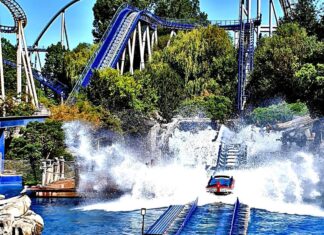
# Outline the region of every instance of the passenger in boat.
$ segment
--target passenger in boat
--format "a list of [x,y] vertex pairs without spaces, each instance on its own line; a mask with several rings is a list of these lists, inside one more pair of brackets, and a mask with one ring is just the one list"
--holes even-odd
[[231,186],[233,181],[233,175],[232,177],[231,175],[230,180],[229,186]]

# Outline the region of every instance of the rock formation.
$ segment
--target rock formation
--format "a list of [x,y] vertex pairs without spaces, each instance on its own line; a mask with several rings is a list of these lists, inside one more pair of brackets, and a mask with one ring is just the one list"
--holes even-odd
[[9,235],[38,235],[42,232],[44,225],[43,219],[37,214],[30,210],[31,201],[29,197],[25,195],[19,196],[7,199],[0,200],[0,234]]

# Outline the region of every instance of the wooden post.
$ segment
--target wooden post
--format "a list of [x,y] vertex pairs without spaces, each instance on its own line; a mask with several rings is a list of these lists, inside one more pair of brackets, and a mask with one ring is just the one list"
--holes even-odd
[[64,179],[65,177],[64,171],[64,167],[65,161],[63,156],[61,156],[59,160],[60,162],[60,179]]

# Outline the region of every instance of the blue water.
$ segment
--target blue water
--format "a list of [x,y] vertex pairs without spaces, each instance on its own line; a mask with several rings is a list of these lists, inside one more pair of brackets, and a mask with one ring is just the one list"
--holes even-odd
[[299,235],[304,234],[324,234],[324,217],[303,216],[299,215],[291,215],[285,214],[273,213],[263,210],[251,209],[250,220],[248,231],[248,234],[274,234],[278,235],[293,234]]
[[[141,234],[142,218],[139,210],[124,212],[110,212],[99,210],[85,211],[77,209],[95,201],[73,199],[32,199],[32,209],[43,217],[45,224],[44,235],[67,234],[111,234]],[[304,216],[274,213],[263,210],[255,209],[251,209],[250,220],[248,230],[248,234],[320,234],[324,234],[324,217]],[[209,205],[199,206],[182,232],[181,235],[208,234],[228,234],[229,227],[228,222],[231,218],[231,214],[233,207],[228,205],[207,204]],[[166,208],[161,208],[157,209],[148,209],[145,218],[145,231],[163,213]],[[14,186],[0,186],[0,193],[13,196],[17,194],[22,189]]]
[[[102,234],[140,234],[142,226],[142,217],[139,210],[126,212],[108,212],[100,210],[84,211],[77,209],[88,203],[75,199],[33,199],[32,208],[34,211],[42,216],[45,222],[45,228],[43,232],[44,235],[65,234],[78,234],[76,235],[85,234],[93,234],[97,233]],[[161,209],[147,210],[147,214],[145,218],[145,224],[150,225],[164,212],[165,208],[161,208]]]

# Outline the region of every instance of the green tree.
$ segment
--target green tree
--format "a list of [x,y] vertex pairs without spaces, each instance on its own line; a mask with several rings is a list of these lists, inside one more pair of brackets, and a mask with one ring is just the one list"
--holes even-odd
[[298,0],[297,2],[292,9],[290,16],[287,16],[289,17],[285,19],[285,21],[290,22],[295,22],[306,29],[306,30],[310,35],[314,35],[316,27],[317,27],[317,22],[316,1],[314,0]]
[[187,116],[191,117],[194,116],[200,116],[210,118],[216,120],[224,121],[231,116],[233,104],[231,100],[227,97],[223,96],[210,95],[208,96],[203,96],[195,97],[191,99],[188,99],[182,102],[177,112],[181,115],[186,117]]
[[319,54],[318,50],[322,47],[321,43],[317,42],[315,37],[307,35],[305,29],[294,23],[281,24],[275,35],[270,38],[263,38],[259,43],[255,55],[254,70],[248,84],[247,88],[249,96],[249,102],[256,104],[261,104],[264,100],[279,97],[286,98],[288,102],[293,102],[300,98],[300,91],[296,89],[293,80],[295,74],[303,64],[313,60],[315,51]]
[[66,75],[65,64],[64,56],[67,51],[64,47],[63,48],[60,42],[55,45],[53,44],[47,48],[47,53],[45,59],[45,63],[42,69],[42,73],[48,76],[52,79],[55,79],[69,86],[71,86],[71,80],[70,82]]
[[191,20],[194,22],[204,22],[204,24],[207,20],[207,15],[205,12],[201,12],[200,7],[200,1],[198,0],[171,0],[167,1],[159,0],[161,1],[156,1],[156,3],[154,6],[154,10],[155,14],[161,17],[166,17],[170,18]]
[[151,78],[152,87],[157,88],[158,100],[158,106],[164,118],[169,119],[173,116],[175,111],[183,100],[201,96],[207,96],[211,95],[228,97],[232,102],[235,98],[236,82],[236,59],[235,50],[229,36],[225,31],[214,26],[204,28],[196,29],[187,33],[181,32],[174,38],[170,46],[160,51],[156,52],[144,73]]
[[314,116],[324,116],[324,64],[318,64],[315,66],[311,64],[304,64],[296,73],[294,77],[294,83],[296,87],[299,91],[300,99],[305,102],[313,115]]
[[248,122],[251,123],[261,126],[271,125],[275,124],[279,122],[284,122],[292,120],[294,116],[302,116],[307,114],[308,112],[307,106],[303,103],[300,102],[288,104],[284,102],[276,105],[271,105],[267,107],[259,107],[254,109],[247,117]]
[[207,21],[207,14],[200,11],[199,0],[173,0],[169,1],[161,0],[132,0],[128,1],[122,0],[97,0],[93,8],[94,15],[94,19],[93,26],[94,26],[93,33],[96,43],[99,41],[109,25],[111,20],[116,12],[120,5],[127,2],[133,6],[137,7],[141,9],[148,9],[155,12],[158,16],[163,17],[175,18],[179,19],[200,20]]
[[[12,140],[7,155],[7,159],[17,160],[18,159],[29,160],[31,167],[32,172],[27,175],[27,180],[30,181],[39,182],[41,177],[40,174],[40,163],[41,159],[53,159],[56,157],[64,156],[66,160],[70,160],[73,157],[66,151],[66,147],[64,141],[64,132],[62,128],[62,123],[55,121],[47,121],[44,123],[37,123],[39,122],[30,123],[24,128],[21,129],[20,134],[21,136]],[[25,177],[26,180],[26,174]]]
[[168,63],[162,62],[158,62],[156,63],[152,63],[146,72],[151,78],[152,86],[157,90],[158,102],[158,106],[164,118],[168,119],[169,121],[172,117],[176,108],[177,108],[181,101],[181,100],[185,98],[184,93],[185,82],[177,72],[173,69],[171,67]]
[[10,95],[7,94],[5,101],[0,103],[0,116],[30,116],[35,112],[35,108],[32,105],[32,104],[24,102],[18,103],[17,102],[12,95],[8,94]]
[[108,68],[102,70],[96,71],[87,90],[88,97],[91,102],[95,105],[100,105],[107,109],[107,110],[120,111],[124,109],[133,109],[141,111],[149,111],[154,104],[150,104],[150,100],[154,102],[154,97],[145,97],[145,94],[154,95],[154,93],[145,92],[144,85],[144,80],[137,81],[133,76],[125,75],[120,75],[118,71],[113,69]]
[[[11,67],[7,65],[4,65],[4,70],[5,82],[5,87],[6,93],[15,93],[16,91],[16,69]],[[16,49],[7,39],[3,38],[1,38],[2,48],[3,59],[6,59],[15,62],[16,60]]]
[[71,51],[67,51],[64,58],[66,75],[68,79],[73,86],[75,82],[76,82],[82,72],[84,68],[87,64],[89,60],[94,53],[97,48],[96,44],[91,45],[86,43],[80,43],[76,48]]
[[316,35],[320,41],[324,38],[323,35],[324,26],[323,25],[323,9],[324,3],[321,4],[323,5],[319,5],[317,0],[298,0],[292,9],[291,13],[288,17],[284,18],[283,22],[293,22],[297,23],[301,26],[306,29],[307,33],[310,35]]

